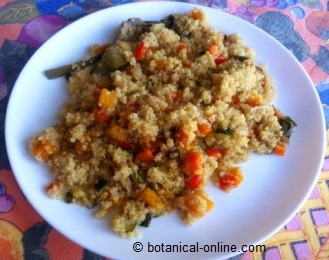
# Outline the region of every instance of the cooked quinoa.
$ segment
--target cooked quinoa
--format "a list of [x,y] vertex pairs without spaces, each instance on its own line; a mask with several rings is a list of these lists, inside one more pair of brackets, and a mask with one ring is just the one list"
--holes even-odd
[[[265,67],[256,63],[254,51],[236,34],[228,35],[210,26],[203,11],[194,8],[187,14],[172,14],[166,22],[155,23],[138,33],[136,39],[124,39],[114,44],[129,43],[127,48],[117,48],[125,64],[107,73],[95,73],[95,67],[75,68],[68,80],[69,102],[63,107],[57,123],[31,139],[29,149],[37,160],[47,162],[55,180],[45,189],[50,197],[97,209],[96,216],[102,218],[113,212],[117,212],[111,220],[112,230],[121,236],[132,237],[138,234],[139,225],[148,226],[152,217],[178,212],[182,220],[188,225],[192,224],[211,210],[214,204],[203,189],[210,179],[221,190],[228,192],[244,181],[239,163],[248,160],[251,152],[262,154],[283,154],[290,135],[287,131],[286,118],[271,103],[275,97],[275,90],[272,79],[265,71]],[[86,59],[106,52],[112,45],[92,46]],[[296,124],[288,125],[289,130]]]

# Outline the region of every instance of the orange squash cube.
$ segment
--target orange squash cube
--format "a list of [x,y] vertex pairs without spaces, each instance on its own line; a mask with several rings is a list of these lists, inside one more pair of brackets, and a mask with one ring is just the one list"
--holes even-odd
[[105,88],[104,87],[101,91],[99,99],[98,104],[100,107],[104,107],[113,109],[115,107],[116,99],[116,92],[114,91],[110,91]]
[[140,199],[147,204],[151,206],[155,207],[159,209],[161,209],[165,207],[165,205],[162,201],[160,197],[154,191],[148,187],[140,194]]

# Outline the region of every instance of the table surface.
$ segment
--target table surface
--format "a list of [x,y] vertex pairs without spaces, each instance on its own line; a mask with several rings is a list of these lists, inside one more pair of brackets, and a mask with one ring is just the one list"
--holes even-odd
[[[90,13],[106,8],[135,1],[123,0],[0,0],[0,259],[10,259],[8,254],[16,255],[18,259],[22,259],[23,252],[26,259],[104,259],[104,258],[77,245],[63,236],[51,227],[31,206],[21,192],[11,171],[6,152],[4,137],[4,127],[6,108],[11,91],[20,71],[36,50],[52,35],[68,24]],[[280,19],[281,30],[286,30],[287,37],[283,39],[279,38],[279,31],[274,28],[278,23],[273,23],[267,28],[261,28],[279,40],[287,48],[291,50],[310,76],[319,94],[326,119],[327,131],[329,126],[329,1],[323,0],[187,0],[187,2],[203,5],[222,10],[242,18],[257,26],[257,20],[262,16],[268,19]],[[329,259],[329,147],[327,143],[326,156],[323,160],[322,172],[314,189],[309,198],[297,214],[278,232],[264,243],[267,248],[266,252],[247,252],[232,259]]]

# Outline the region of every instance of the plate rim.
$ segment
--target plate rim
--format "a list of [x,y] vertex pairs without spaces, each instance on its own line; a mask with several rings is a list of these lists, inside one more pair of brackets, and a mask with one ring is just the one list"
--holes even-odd
[[[136,6],[155,5],[167,5],[188,6],[190,9],[194,7],[205,9],[209,9],[213,11],[220,12],[225,15],[232,16],[244,23],[250,25],[261,34],[266,35],[265,37],[269,37],[282,47],[282,49],[286,52],[285,54],[291,56],[295,61],[295,65],[297,65],[299,70],[303,71],[304,75],[308,79],[308,83],[313,87],[313,91],[317,99],[317,104],[321,109],[321,102],[314,85],[309,75],[295,56],[278,41],[275,38],[256,26],[231,14],[221,10],[197,4],[193,4],[184,2],[158,1],[154,2],[141,2],[127,3],[120,5],[109,7],[92,13],[85,16],[66,26],[46,41],[49,42],[53,41],[62,34],[64,30],[68,31],[78,23],[81,23],[82,20],[91,19],[90,17],[96,15],[100,12],[114,12],[116,9],[123,8],[128,5],[131,6]],[[309,197],[321,173],[321,162],[323,161],[326,149],[326,144],[325,142],[326,138],[325,123],[322,109],[321,112],[322,136],[323,144],[321,148],[322,159],[319,158],[317,173],[312,184],[307,192],[307,196],[304,197],[296,208],[286,219],[288,221],[294,216]],[[25,194],[25,189],[23,189],[18,175],[16,175],[15,170],[14,155],[12,155],[12,150],[7,136],[10,136],[9,121],[8,117],[6,115],[5,128],[5,139],[9,161],[16,179],[20,188],[26,196],[28,198],[27,194]],[[7,112],[12,106],[13,95],[18,91],[16,86],[20,81],[21,77],[31,61],[40,50],[48,47],[44,43],[33,55],[26,64],[18,77],[10,95],[7,107]],[[273,232],[266,235],[259,239],[261,241],[254,241],[254,244],[259,244],[275,234],[280,228],[276,228]],[[84,248],[89,248],[85,245],[81,245],[66,234],[60,231],[61,234],[78,244]],[[38,213],[44,218],[44,216],[36,208],[34,204],[32,204],[30,199],[28,199],[29,202]],[[226,257],[230,257],[237,254],[230,254],[224,256]],[[51,223],[54,221],[50,221],[45,219],[47,222]],[[181,12],[178,9],[177,13]]]

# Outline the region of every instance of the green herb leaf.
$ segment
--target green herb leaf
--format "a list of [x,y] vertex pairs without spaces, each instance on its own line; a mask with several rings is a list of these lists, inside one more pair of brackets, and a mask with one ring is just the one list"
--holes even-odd
[[145,218],[140,224],[140,226],[147,227],[149,227],[152,219],[152,216],[148,213],[147,213]]
[[218,128],[216,129],[216,133],[218,133],[228,135],[230,136],[233,135],[234,131],[230,128],[222,129],[224,128]]

